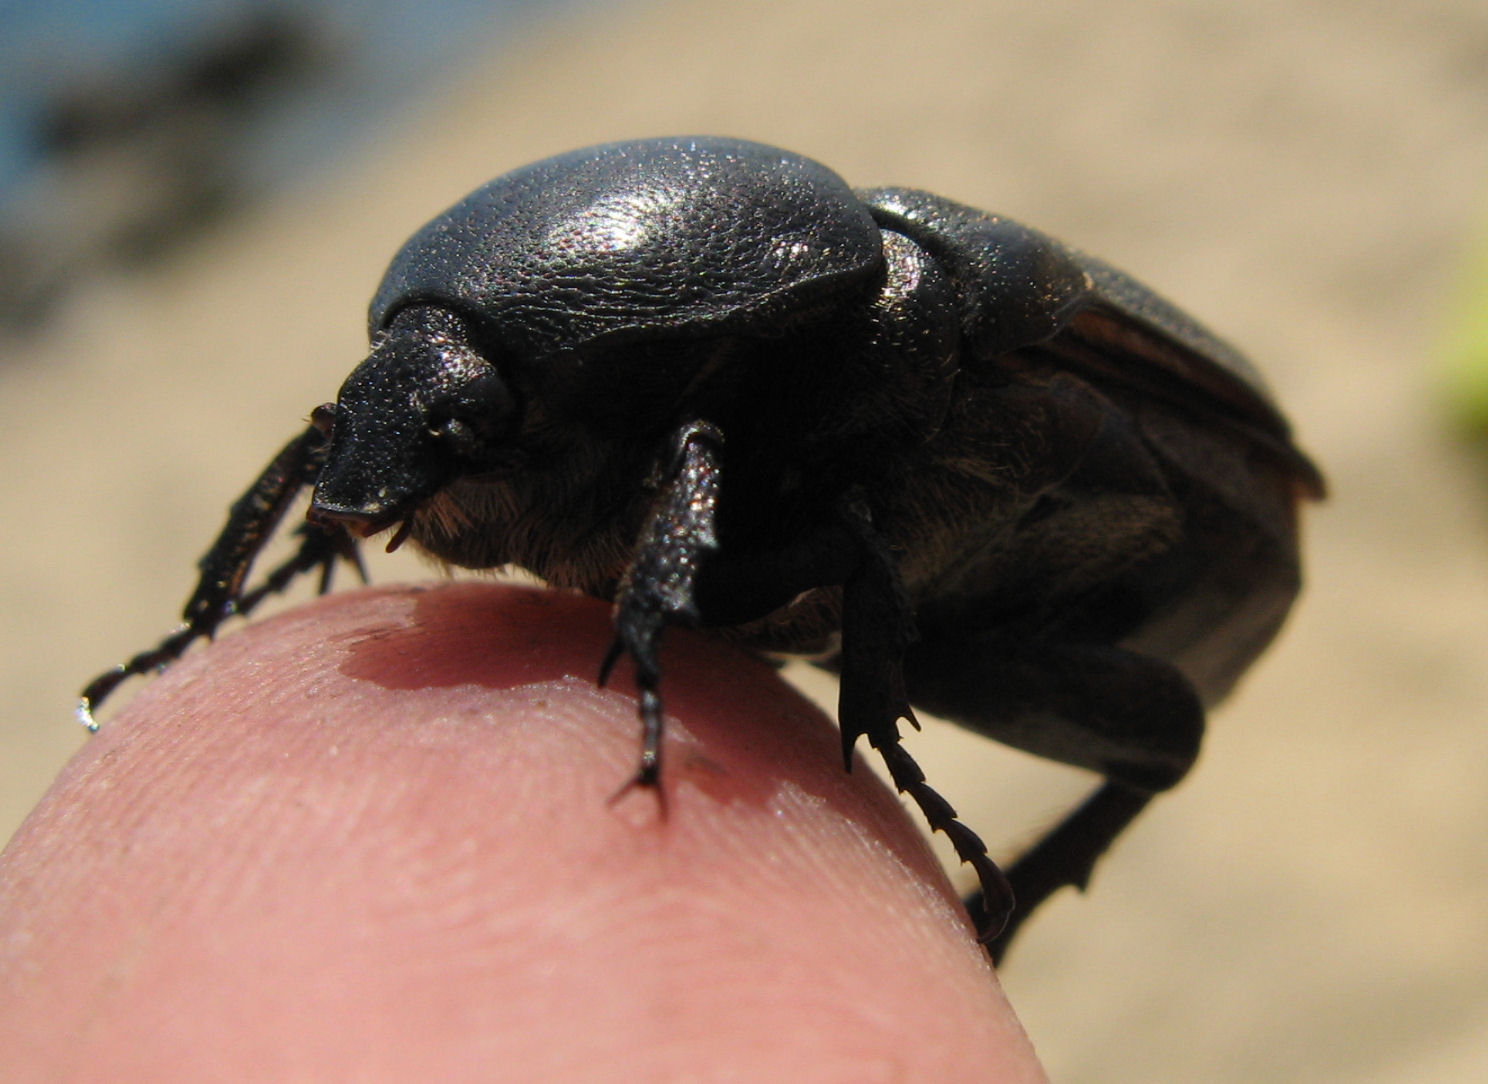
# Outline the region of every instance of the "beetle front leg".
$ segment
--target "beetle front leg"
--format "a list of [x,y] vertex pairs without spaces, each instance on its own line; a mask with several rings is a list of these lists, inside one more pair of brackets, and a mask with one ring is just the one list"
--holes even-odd
[[695,587],[700,563],[719,548],[715,529],[723,436],[714,426],[701,420],[681,426],[672,438],[671,452],[663,473],[661,494],[644,526],[616,603],[615,638],[601,668],[599,683],[603,685],[620,654],[629,654],[634,663],[643,731],[640,761],[636,775],[618,794],[634,786],[657,788],[660,780],[664,711],[658,688],[660,672],[658,655],[661,636],[666,623],[697,625],[699,618]]
[[874,529],[867,508],[850,501],[844,518],[859,540],[859,566],[843,585],[842,640],[840,659],[839,721],[847,770],[851,771],[852,751],[857,738],[864,733],[883,759],[896,788],[914,801],[932,829],[946,834],[961,861],[972,866],[979,880],[983,904],[974,916],[981,940],[996,938],[1013,910],[1014,897],[1007,879],[989,855],[982,839],[959,819],[952,805],[927,784],[923,771],[900,742],[898,719],[905,718],[918,729],[905,689],[903,658],[915,638],[914,623],[896,562],[885,541]]
[[349,560],[361,571],[353,540],[341,530],[305,524],[301,545],[295,554],[269,573],[262,584],[245,594],[241,588],[250,569],[300,489],[313,481],[324,460],[326,441],[319,424],[313,424],[284,447],[231,509],[225,526],[200,563],[200,579],[183,612],[184,623],[155,646],[100,674],[81,691],[76,716],[91,731],[98,729],[93,712],[125,679],[163,668],[181,657],[195,640],[211,637],[222,620],[233,614],[246,614],[268,595],[281,591],[298,575],[318,567],[322,569],[322,592],[329,587],[330,569],[338,558]]

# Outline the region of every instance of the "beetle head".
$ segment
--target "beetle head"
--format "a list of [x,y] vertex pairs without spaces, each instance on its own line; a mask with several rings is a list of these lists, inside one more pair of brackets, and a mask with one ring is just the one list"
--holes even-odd
[[448,310],[422,305],[401,312],[374,342],[371,354],[345,380],[333,409],[321,408],[315,414],[316,423],[330,430],[330,447],[316,483],[310,514],[316,521],[341,521],[358,533],[370,534],[405,518],[448,483],[461,476],[499,471],[520,413],[515,398],[496,367],[473,346],[465,323]]

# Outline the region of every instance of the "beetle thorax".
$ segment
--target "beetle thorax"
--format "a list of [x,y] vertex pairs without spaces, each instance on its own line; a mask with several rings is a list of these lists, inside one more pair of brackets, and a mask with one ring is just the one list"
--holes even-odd
[[625,459],[589,437],[576,438],[560,457],[501,476],[465,476],[453,480],[410,516],[410,540],[438,561],[461,568],[484,569],[517,566],[556,586],[572,588],[607,598],[630,559],[635,532],[648,502],[636,481],[644,468],[625,467]]

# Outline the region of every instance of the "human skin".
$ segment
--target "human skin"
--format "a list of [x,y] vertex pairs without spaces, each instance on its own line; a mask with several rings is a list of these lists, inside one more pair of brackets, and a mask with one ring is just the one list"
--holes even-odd
[[232,631],[140,688],[75,758],[0,857],[0,1060],[7,1080],[89,1080],[1022,1081],[1045,1079],[941,870],[897,800],[863,767],[843,773],[835,727],[763,663],[707,635],[670,630],[662,655],[667,715],[663,799],[638,788],[610,799],[635,769],[638,725],[625,661],[606,690],[592,680],[610,638],[608,607],[592,600],[516,587],[466,584],[342,593]]

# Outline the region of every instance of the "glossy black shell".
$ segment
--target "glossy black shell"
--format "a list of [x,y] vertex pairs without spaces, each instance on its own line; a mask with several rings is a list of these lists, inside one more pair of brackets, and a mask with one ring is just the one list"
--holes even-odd
[[430,302],[452,309],[493,334],[502,348],[535,360],[558,351],[644,338],[697,336],[768,326],[773,316],[848,292],[877,274],[884,264],[879,230],[871,215],[839,176],[812,160],[764,145],[731,139],[687,137],[613,143],[564,154],[512,171],[476,190],[416,233],[394,258],[371,305],[370,324],[374,336],[405,306]]

